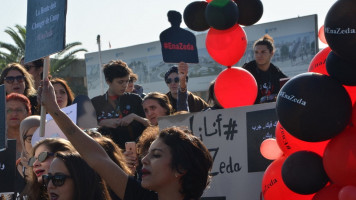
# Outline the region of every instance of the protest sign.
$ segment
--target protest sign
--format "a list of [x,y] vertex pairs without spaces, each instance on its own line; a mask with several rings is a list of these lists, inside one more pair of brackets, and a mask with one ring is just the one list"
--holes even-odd
[[16,140],[10,139],[8,141],[8,146],[5,151],[0,151],[0,193],[13,192],[14,192],[15,177],[16,163]]
[[0,85],[0,127],[4,127],[0,129],[0,151],[4,150],[6,148],[7,144],[6,139],[7,141],[6,130],[6,114],[5,110],[6,96],[5,87],[4,85]]
[[[67,139],[67,138],[62,131],[58,126],[51,115],[47,113],[46,118],[45,129],[44,136],[40,136],[40,128],[37,128],[32,137],[31,143],[33,147],[39,141],[46,138],[62,138]],[[77,120],[77,104],[73,104],[69,106],[61,109],[75,124]]]
[[26,2],[28,3],[27,10],[26,41],[25,52],[25,63],[47,56],[60,51],[64,49],[65,45],[65,28],[66,20],[67,4],[67,0],[32,0]]
[[160,38],[163,61],[167,63],[177,63],[181,62],[192,63],[197,63],[199,62],[198,58],[198,54],[195,35],[191,32],[187,30],[180,28],[180,24],[182,20],[182,17],[180,13],[176,11],[168,11],[168,20],[172,26],[164,31],[160,34]]
[[172,126],[185,126],[192,130],[194,134],[202,140],[209,150],[214,161],[211,173],[212,177],[212,181],[209,188],[204,192],[205,199],[248,200],[260,200],[262,179],[264,171],[270,162],[261,156],[259,149],[260,145],[264,139],[274,137],[274,132],[277,121],[275,110],[275,103],[267,103],[257,105],[201,112],[182,115],[162,117],[159,121],[159,125],[160,129]]

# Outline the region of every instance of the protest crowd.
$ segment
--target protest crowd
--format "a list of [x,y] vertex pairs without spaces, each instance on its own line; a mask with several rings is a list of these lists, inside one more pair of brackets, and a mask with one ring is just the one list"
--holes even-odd
[[[211,180],[209,173],[212,167],[212,157],[203,143],[186,128],[182,127],[171,127],[159,131],[158,124],[158,119],[163,116],[174,115],[209,110],[222,109],[214,94],[214,81],[210,84],[208,103],[198,96],[187,90],[189,65],[184,62],[172,66],[163,76],[169,92],[165,94],[157,92],[143,93],[135,83],[139,78],[123,60],[113,60],[103,66],[105,80],[109,87],[106,93],[92,98],[91,102],[96,114],[97,126],[90,129],[84,129],[74,124],[68,116],[60,110],[73,104],[75,96],[65,80],[58,77],[54,78],[50,77],[36,83],[36,78],[42,80],[44,60],[40,59],[29,63],[9,63],[2,73],[0,79],[0,83],[5,85],[6,95],[6,122],[8,139],[15,139],[17,144],[16,153],[16,189],[13,199],[170,199],[174,197],[178,199],[199,199]],[[41,104],[49,113],[69,140],[58,138],[44,138],[32,146],[31,141],[33,134],[40,125],[40,116]],[[261,45],[257,43],[257,47],[265,47],[270,54],[255,59],[256,70],[260,70],[257,66],[268,65],[264,71],[268,70],[273,52],[273,41],[266,41]],[[279,91],[274,87],[274,91],[264,92],[259,98],[272,94],[271,102]],[[260,84],[265,84],[262,79]]]
[[[207,100],[189,91],[189,65],[199,62],[194,34],[179,27],[183,17],[178,11],[169,11],[167,15],[171,26],[160,34],[163,60],[170,68],[160,75],[164,80],[168,92],[144,91],[144,86],[136,84],[139,79],[137,68],[132,68],[123,60],[117,59],[107,62],[100,68],[108,88],[106,92],[90,99],[86,96],[76,95],[63,77],[53,77],[45,67],[49,57],[26,61],[28,54],[16,62],[7,63],[0,76],[0,83],[5,91],[5,139],[17,146],[13,149],[16,162],[13,176],[14,186],[11,193],[0,193],[0,200],[138,200],[190,200],[227,199],[216,197],[207,197],[203,195],[217,174],[231,174],[244,170],[249,174],[264,171],[259,199],[318,200],[332,195],[322,192],[327,188],[336,187],[334,196],[344,189],[350,189],[347,194],[353,194],[355,198],[342,197],[338,200],[356,199],[355,151],[355,145],[347,142],[355,141],[356,105],[354,68],[348,68],[344,74],[334,67],[341,62],[345,65],[356,62],[339,44],[337,39],[332,38],[335,33],[326,28],[325,34],[333,51],[328,55],[316,54],[310,66],[320,67],[315,62],[323,59],[323,68],[329,67],[327,74],[309,69],[307,73],[302,73],[290,79],[271,61],[276,52],[274,40],[269,34],[261,35],[252,45],[251,59],[240,67],[232,67],[244,54],[247,44],[247,37],[240,25],[252,25],[261,18],[263,7],[259,0],[255,1],[254,8],[260,8],[256,15],[245,18],[242,11],[239,19],[237,6],[246,9],[235,0],[225,2],[224,6],[232,9],[221,10],[220,1],[194,2],[186,7],[184,18],[192,19],[198,9],[206,9],[206,23],[188,23],[194,20],[185,20],[190,29],[197,31],[209,30],[206,39],[206,50],[217,63],[227,67],[209,85]],[[272,115],[278,118],[274,124],[271,119],[265,127],[252,125],[253,131],[271,128],[276,134],[268,133],[262,143],[258,142],[258,155],[245,155],[245,152],[231,153],[242,155],[244,160],[248,160],[248,170],[230,156],[227,162],[214,162],[219,148],[207,148],[207,142],[197,130],[204,130],[192,120],[200,114],[224,111],[228,112],[240,106],[247,124],[240,123],[240,113],[235,112],[236,118],[230,118],[228,124],[223,124],[220,112],[212,123],[213,131],[207,131],[206,115],[204,119],[205,136],[218,136],[231,143],[236,133],[234,142],[243,142],[250,154],[251,144],[240,139],[250,134],[248,118],[261,119],[264,114],[256,115],[257,111],[273,111]],[[161,127],[162,121],[178,117],[187,120],[190,115],[190,127],[177,126]],[[274,161],[265,169],[252,169],[251,158],[259,156]],[[45,116],[48,123],[54,123],[61,133],[41,136]],[[77,103],[76,112],[83,114],[74,121],[65,110]],[[189,45],[178,47],[180,37],[187,39]],[[212,17],[223,13],[229,17],[220,21]],[[340,0],[335,4],[352,4],[347,0]],[[245,107],[250,106],[256,108],[255,113]],[[275,148],[265,147],[269,141]],[[255,182],[246,178],[240,182]],[[227,179],[224,187],[230,184]],[[234,190],[235,185],[227,190]],[[229,131],[221,131],[222,127]],[[332,89],[333,95],[328,94]]]

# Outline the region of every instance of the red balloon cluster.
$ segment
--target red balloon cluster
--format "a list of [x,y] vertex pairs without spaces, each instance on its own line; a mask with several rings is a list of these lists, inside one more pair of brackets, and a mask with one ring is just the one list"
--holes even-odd
[[[300,193],[298,199],[327,200],[356,200],[356,87],[353,79],[355,70],[356,56],[354,51],[356,43],[355,33],[356,27],[355,21],[346,20],[356,16],[356,2],[347,0],[338,0],[330,9],[325,20],[325,26],[321,27],[319,31],[319,39],[330,46],[317,53],[310,64],[308,71],[323,74],[337,83],[333,87],[325,85],[317,86],[321,93],[327,91],[338,99],[345,98],[345,95],[340,95],[336,94],[336,88],[344,87],[352,103],[350,119],[346,119],[344,128],[342,129],[329,139],[313,140],[318,142],[304,141],[301,137],[295,138],[295,130],[288,127],[283,123],[289,116],[283,116],[283,119],[279,118],[286,130],[278,123],[276,129],[276,141],[285,155],[272,162],[265,172],[262,183],[262,189],[265,200],[274,199],[295,199],[296,192]],[[323,168],[318,171],[325,171],[330,183],[311,195],[301,195],[302,193],[309,194],[302,190],[307,182],[314,173],[306,173],[299,167],[304,167],[302,161],[299,165],[295,162],[289,162],[288,165],[284,162],[293,156],[299,155],[298,159],[304,160],[303,154],[309,155],[308,151],[316,153],[321,157],[313,156],[322,161],[322,165],[314,159],[315,165]],[[312,103],[312,100],[307,101],[304,97],[292,92],[288,93],[279,94],[278,98],[286,98],[294,95],[305,100],[306,104],[295,110],[294,113],[301,113],[303,108]],[[325,119],[325,121],[331,117],[327,112],[328,109],[318,109],[320,119]],[[307,116],[292,120],[296,127],[303,127]],[[306,83],[305,87],[296,85],[296,90],[309,90],[309,87],[317,87],[314,85]],[[294,171],[298,171],[298,173],[290,173],[286,177],[281,170]],[[321,97],[318,91],[314,90],[314,94],[315,98]],[[286,197],[280,195],[285,194],[286,188],[290,190]],[[328,101],[324,98],[318,103],[322,104]],[[320,129],[326,127],[329,122],[325,122]],[[337,119],[334,119],[334,125],[338,124]],[[309,135],[317,136],[317,133],[314,134],[309,132]],[[336,61],[335,56],[342,58]],[[319,119],[315,120],[313,119],[310,125]],[[300,177],[306,177],[305,182]],[[278,117],[281,116],[276,108]],[[297,178],[301,184],[296,183]],[[340,29],[341,33],[335,30]],[[292,189],[288,186],[292,184]],[[316,176],[313,180],[317,181]],[[310,79],[312,84],[314,80]],[[288,177],[292,179],[287,180]]]
[[245,33],[239,24],[248,26],[254,24],[262,17],[263,11],[263,6],[260,0],[215,0],[207,0],[205,1],[196,1],[191,3],[185,8],[184,15],[184,21],[189,28],[195,31],[204,31],[210,28],[206,40],[206,47],[211,57],[219,64],[230,67],[237,63],[244,54],[247,46],[247,38]]

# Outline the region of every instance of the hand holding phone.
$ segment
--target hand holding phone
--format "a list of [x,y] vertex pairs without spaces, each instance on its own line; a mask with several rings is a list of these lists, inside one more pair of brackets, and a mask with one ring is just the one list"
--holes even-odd
[[126,142],[125,145],[126,152],[132,152],[132,153],[131,157],[132,156],[136,158],[137,158],[137,154],[136,143],[134,142]]

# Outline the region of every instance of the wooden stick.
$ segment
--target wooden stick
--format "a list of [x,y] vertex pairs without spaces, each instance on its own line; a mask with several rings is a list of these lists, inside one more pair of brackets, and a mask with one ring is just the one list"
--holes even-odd
[[[44,137],[45,133],[46,116],[46,111],[45,107],[41,105],[41,111],[40,128],[40,137]],[[44,58],[43,75],[43,80],[44,80],[48,77],[50,66],[50,60],[49,56],[47,56]]]

